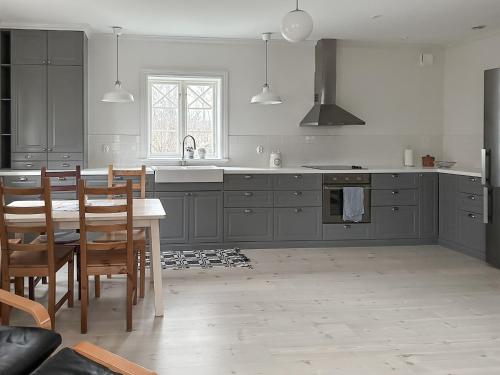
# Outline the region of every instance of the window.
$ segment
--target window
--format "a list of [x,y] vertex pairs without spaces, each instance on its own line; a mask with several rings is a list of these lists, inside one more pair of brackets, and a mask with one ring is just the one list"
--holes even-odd
[[[148,139],[148,158],[179,159],[182,155],[182,140],[188,134],[195,138],[197,148],[206,148],[206,159],[223,159],[225,145],[223,123],[224,118],[222,109],[223,101],[222,95],[224,75],[210,76],[160,75],[147,74],[147,91],[148,103],[147,107]],[[191,141],[186,141],[187,145],[192,145]]]

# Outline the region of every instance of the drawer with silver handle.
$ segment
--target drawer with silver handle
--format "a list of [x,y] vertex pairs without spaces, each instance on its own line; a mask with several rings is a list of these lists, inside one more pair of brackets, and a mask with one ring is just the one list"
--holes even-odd
[[51,161],[58,161],[77,160],[83,160],[83,153],[67,153],[53,152],[49,152],[48,155],[48,160]]
[[468,176],[459,176],[458,185],[459,192],[472,194],[477,195],[481,195],[483,194],[481,178],[480,177]]
[[322,180],[322,174],[278,174],[274,176],[274,188],[277,190],[291,190],[295,189],[300,190],[321,190]]
[[322,205],[322,191],[294,190],[296,191],[274,191],[274,199],[275,207],[288,207],[301,206],[318,207]]
[[66,161],[49,161],[48,164],[48,169],[53,170],[74,170],[78,164],[81,168],[83,165],[83,161],[79,160],[77,161],[73,161],[70,160]]
[[224,190],[246,190],[250,191],[257,190],[272,190],[273,184],[272,185],[273,176],[269,174],[232,174],[230,175],[224,175]]
[[269,191],[224,191],[224,207],[273,207],[273,192]]
[[459,209],[475,213],[482,214],[483,212],[483,196],[481,195],[466,193],[459,193]]
[[18,187],[35,187],[40,186],[40,176],[22,175],[20,176],[4,176],[3,179],[5,186]]
[[388,190],[372,190],[372,206],[382,206],[405,205],[418,205],[419,199],[419,191],[416,189],[392,189]]
[[48,158],[46,153],[12,153],[11,156],[11,160],[14,161],[22,161],[26,162],[37,161],[44,161]]
[[20,169],[33,170],[37,170],[41,169],[42,166],[46,166],[46,161],[28,160],[30,161],[12,161],[11,164],[11,169]]

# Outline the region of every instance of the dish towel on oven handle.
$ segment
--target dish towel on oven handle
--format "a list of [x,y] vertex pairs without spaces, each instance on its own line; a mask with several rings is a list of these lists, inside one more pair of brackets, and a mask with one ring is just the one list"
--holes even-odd
[[364,189],[361,187],[343,187],[343,220],[346,221],[358,222],[362,221],[363,216],[364,212]]

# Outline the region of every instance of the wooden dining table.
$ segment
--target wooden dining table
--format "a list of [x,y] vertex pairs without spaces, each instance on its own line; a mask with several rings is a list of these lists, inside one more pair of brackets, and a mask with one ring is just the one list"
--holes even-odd
[[[149,231],[149,235],[151,246],[150,269],[152,273],[154,292],[155,316],[163,316],[164,312],[163,301],[162,272],[160,252],[159,220],[165,218],[166,214],[164,209],[159,199],[133,199],[133,224],[134,228],[144,228]],[[74,230],[79,229],[80,224],[79,219],[78,200],[54,200],[52,203],[52,214],[54,226],[54,230]],[[13,225],[36,225],[44,221],[44,215],[40,214],[12,215],[7,213],[6,218],[7,223]],[[126,213],[111,213],[109,214],[87,214],[87,219],[95,219],[95,221],[120,221]],[[125,200],[117,199],[97,199],[88,201],[92,204],[99,205],[123,204]],[[43,205],[43,201],[24,200],[11,202],[8,206],[15,206],[19,207],[28,206]]]

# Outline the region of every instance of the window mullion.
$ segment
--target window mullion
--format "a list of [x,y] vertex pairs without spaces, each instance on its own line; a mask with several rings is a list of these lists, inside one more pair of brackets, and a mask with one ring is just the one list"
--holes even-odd
[[179,159],[182,155],[182,142],[186,134],[186,124],[185,126],[186,120],[185,104],[186,100],[185,89],[185,84],[182,80],[181,82],[179,82],[180,87],[179,94],[180,95],[179,102],[179,136],[180,152]]

